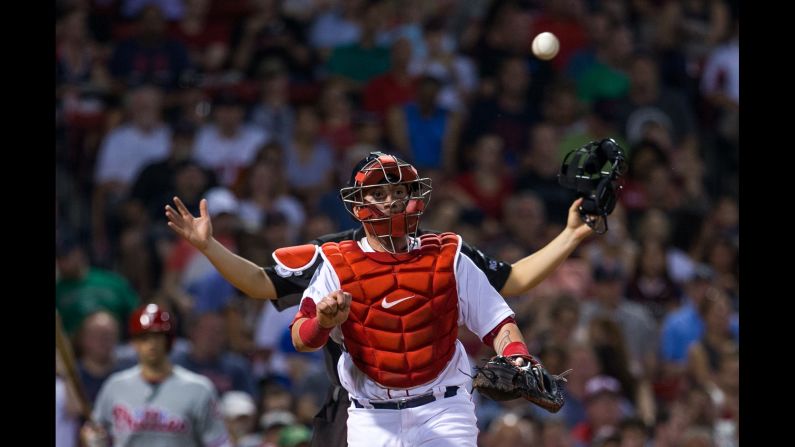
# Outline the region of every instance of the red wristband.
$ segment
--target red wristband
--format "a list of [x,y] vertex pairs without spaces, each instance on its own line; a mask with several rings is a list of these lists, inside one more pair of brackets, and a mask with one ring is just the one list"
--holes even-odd
[[299,337],[305,346],[312,348],[321,348],[328,340],[331,328],[320,328],[317,317],[312,317],[303,322],[299,328]]
[[513,316],[509,316],[500,322],[494,329],[484,336],[482,340],[485,345],[491,347],[493,346],[494,339],[496,338],[499,333],[500,329],[505,325],[509,323],[517,324]]
[[506,357],[510,357],[519,356],[529,360],[531,364],[536,364],[539,362],[530,355],[526,345],[522,342],[518,341],[515,341],[510,343],[503,349],[502,356]]

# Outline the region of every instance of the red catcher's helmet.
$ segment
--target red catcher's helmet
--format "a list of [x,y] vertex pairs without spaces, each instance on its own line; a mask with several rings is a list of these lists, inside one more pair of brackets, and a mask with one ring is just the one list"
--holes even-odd
[[140,307],[133,312],[129,321],[129,335],[133,337],[147,333],[165,333],[168,337],[169,349],[173,343],[176,330],[174,317],[167,311],[161,308],[157,304],[151,303]]
[[[402,237],[407,235],[416,236],[420,218],[430,200],[432,188],[430,178],[420,178],[416,169],[410,164],[393,155],[387,155],[381,152],[372,152],[369,156],[359,162],[353,170],[348,186],[340,190],[340,194],[347,211],[367,228],[370,233],[380,238],[389,238]],[[365,202],[363,190],[367,187],[381,184],[395,185],[402,184],[407,186],[409,194],[406,198],[389,202]],[[389,207],[399,201],[403,202],[403,212],[387,215],[379,210],[378,205]],[[394,245],[390,239],[389,245],[394,253]]]

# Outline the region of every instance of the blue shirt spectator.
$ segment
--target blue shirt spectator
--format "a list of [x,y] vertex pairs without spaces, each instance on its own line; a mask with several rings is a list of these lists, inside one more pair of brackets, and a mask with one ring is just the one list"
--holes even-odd
[[237,293],[235,288],[227,281],[223,277],[217,270],[213,270],[207,275],[202,277],[189,285],[187,290],[194,298],[194,306],[193,311],[199,314],[210,312],[219,312],[224,310]]
[[[661,343],[661,355],[664,361],[678,363],[686,362],[689,345],[702,338],[705,329],[703,320],[699,314],[695,305],[689,298],[686,303],[679,309],[667,315],[663,322],[660,339]],[[739,342],[739,321],[737,313],[731,316],[730,330],[735,340]]]

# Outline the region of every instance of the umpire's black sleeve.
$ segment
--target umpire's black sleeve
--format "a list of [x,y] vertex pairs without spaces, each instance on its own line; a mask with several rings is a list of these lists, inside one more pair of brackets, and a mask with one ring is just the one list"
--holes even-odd
[[479,269],[483,271],[491,285],[499,292],[505,284],[512,270],[512,265],[502,261],[491,258],[480,250],[462,241],[461,253],[465,255],[471,259]]
[[276,291],[277,299],[272,301],[275,308],[280,311],[299,304],[302,297],[302,292],[307,288],[317,266],[321,260],[317,260],[312,266],[303,271],[303,275],[297,276],[293,275],[288,277],[281,277],[275,270],[273,266],[264,267],[265,272],[271,280]]

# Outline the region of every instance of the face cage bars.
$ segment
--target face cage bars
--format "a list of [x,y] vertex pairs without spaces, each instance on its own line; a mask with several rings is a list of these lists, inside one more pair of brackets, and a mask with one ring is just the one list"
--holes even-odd
[[[419,220],[430,201],[432,189],[432,183],[430,178],[420,178],[415,180],[403,181],[403,168],[412,168],[411,165],[392,156],[395,166],[384,166],[380,159],[375,159],[360,171],[366,174],[373,171],[380,170],[383,177],[379,183],[368,185],[357,185],[340,189],[340,196],[346,209],[356,220],[369,227],[374,236],[378,237],[382,247],[391,253],[397,253],[394,242],[392,238],[393,224],[392,216],[372,217],[365,219],[361,219],[354,213],[354,207],[373,207],[380,205],[390,208],[396,203],[403,202],[404,211],[411,200],[421,200],[424,204],[423,209],[415,212],[403,212],[404,228],[409,229],[409,221],[415,219],[417,223],[414,231],[408,232],[409,236],[416,237],[419,227]],[[387,202],[364,202],[364,189],[385,184],[391,185],[398,184],[406,184],[409,191],[409,198]],[[380,233],[375,229],[382,223],[387,223],[386,232]],[[388,171],[397,171],[398,177],[390,176]]]

